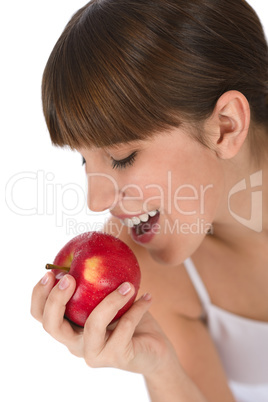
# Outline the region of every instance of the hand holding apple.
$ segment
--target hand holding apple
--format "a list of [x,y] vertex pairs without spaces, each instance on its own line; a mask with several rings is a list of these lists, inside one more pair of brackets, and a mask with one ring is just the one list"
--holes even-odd
[[[89,367],[114,367],[129,371],[147,375],[164,366],[164,370],[171,367],[176,357],[175,353],[168,339],[148,310],[151,305],[151,295],[146,293],[141,297],[126,311],[128,307],[134,300],[140,282],[140,271],[135,256],[125,244],[109,235],[93,232],[78,236],[65,245],[55,258],[55,265],[51,266],[57,276],[48,273],[37,283],[33,290],[31,308],[32,316],[42,323],[44,329],[55,339],[66,346],[73,355],[84,358]],[[126,293],[121,293],[120,285],[124,282],[132,282],[131,290]],[[78,329],[63,318],[65,311],[68,319],[82,326],[85,320],[84,330]],[[109,324],[119,317],[123,312],[124,314],[115,327],[111,328]],[[70,275],[61,279],[59,286],[54,286],[64,274],[64,270],[69,271]]]
[[76,288],[74,294],[67,304],[65,314],[66,318],[77,325],[83,327],[87,318],[93,309],[111,292],[124,282],[129,282],[133,284],[135,288],[135,292],[131,299],[117,313],[112,322],[121,317],[130,307],[133,303],[136,297],[139,288],[141,276],[140,269],[136,257],[130,248],[122,241],[108,234],[97,232],[88,232],[75,237],[66,244],[55,257],[54,264],[47,264],[46,269],[52,269],[56,276],[57,282],[65,271],[74,277],[76,281]]

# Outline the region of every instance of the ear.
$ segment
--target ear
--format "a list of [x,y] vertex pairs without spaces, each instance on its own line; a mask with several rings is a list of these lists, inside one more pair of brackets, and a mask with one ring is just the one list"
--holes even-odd
[[241,148],[247,136],[250,123],[250,109],[249,104],[245,96],[241,93],[237,91],[228,91],[219,98],[213,112],[212,116],[208,119],[209,131],[211,134],[210,139],[213,143],[213,147],[217,155],[222,159],[229,159],[235,156]]

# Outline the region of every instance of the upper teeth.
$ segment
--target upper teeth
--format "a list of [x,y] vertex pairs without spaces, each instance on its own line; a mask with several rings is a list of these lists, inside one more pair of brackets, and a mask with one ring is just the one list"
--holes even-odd
[[142,222],[147,222],[149,219],[149,217],[152,217],[156,215],[158,211],[156,210],[154,210],[147,213],[142,214],[138,216],[135,216],[131,218],[127,218],[123,220],[122,219],[123,224],[131,228],[135,225],[137,225],[141,223]]

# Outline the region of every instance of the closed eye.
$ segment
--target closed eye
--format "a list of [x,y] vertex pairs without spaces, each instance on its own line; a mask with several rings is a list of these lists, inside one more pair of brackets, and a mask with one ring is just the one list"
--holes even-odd
[[135,160],[137,155],[137,151],[135,151],[127,157],[123,159],[119,160],[116,160],[112,158],[112,165],[113,169],[124,169],[129,166],[132,166]]

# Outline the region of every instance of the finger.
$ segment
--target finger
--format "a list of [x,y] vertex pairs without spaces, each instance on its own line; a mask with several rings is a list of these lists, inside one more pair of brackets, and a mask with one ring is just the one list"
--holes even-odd
[[95,359],[96,357],[104,347],[106,340],[106,331],[107,327],[116,315],[119,310],[127,303],[134,293],[134,286],[128,283],[124,283],[117,289],[111,293],[104,299],[97,306],[92,312],[88,318],[85,324],[84,330],[85,344],[85,350],[86,360],[89,365],[92,365],[92,359]]
[[62,343],[66,344],[67,347],[69,342],[73,342],[75,335],[77,335],[68,321],[64,319],[64,315],[67,303],[73,294],[75,290],[76,283],[74,278],[70,275],[64,275],[64,276],[54,288],[53,288],[48,297],[44,308],[43,319],[43,326],[45,330],[57,340]]
[[132,338],[136,328],[142,319],[144,315],[150,308],[152,299],[150,294],[144,294],[140,299],[135,302],[132,306],[120,319],[108,342],[110,347],[117,349],[124,349],[126,345],[128,345]]
[[55,277],[53,273],[51,272],[47,272],[45,276],[40,280],[34,288],[32,293],[31,304],[31,313],[34,318],[41,322],[42,322],[43,318],[43,314],[45,305],[49,294],[54,285],[55,281]]

